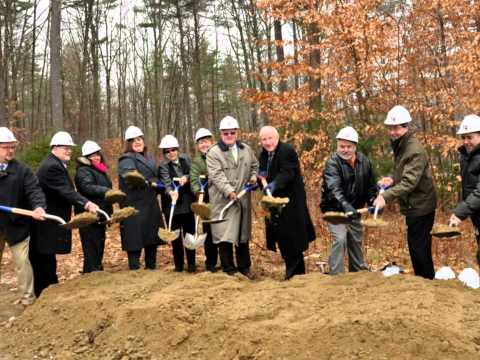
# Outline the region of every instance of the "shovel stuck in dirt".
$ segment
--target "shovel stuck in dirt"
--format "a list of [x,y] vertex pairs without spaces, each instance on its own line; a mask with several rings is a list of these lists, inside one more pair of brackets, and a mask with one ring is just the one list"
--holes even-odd
[[191,209],[196,215],[201,217],[202,219],[206,220],[210,219],[211,215],[211,210],[209,206],[205,203],[203,202],[205,190],[207,183],[206,176],[202,175],[199,178],[200,189],[198,201],[194,203],[191,204]]
[[226,211],[235,203],[239,200],[247,193],[255,189],[258,186],[254,185],[246,184],[243,188],[237,195],[237,199],[229,201],[224,207],[221,211],[220,214],[219,218],[216,219],[204,220],[201,222],[211,224],[216,224],[221,223],[227,220],[224,216],[225,216]]
[[274,208],[281,208],[285,206],[289,203],[289,198],[287,197],[275,197],[273,196],[271,190],[266,186],[268,185],[266,180],[265,177],[260,177],[262,184],[264,190],[265,188],[266,194],[266,195],[262,197],[261,202],[262,206],[267,209]]
[[434,224],[433,226],[430,234],[435,237],[442,238],[454,238],[459,236],[462,234],[459,228],[455,226],[453,226],[442,224]]

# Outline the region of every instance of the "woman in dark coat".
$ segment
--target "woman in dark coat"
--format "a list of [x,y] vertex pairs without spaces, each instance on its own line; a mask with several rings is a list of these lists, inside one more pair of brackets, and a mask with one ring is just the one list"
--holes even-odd
[[305,268],[303,252],[308,249],[309,243],[315,239],[315,230],[309,214],[303,180],[297,154],[291,145],[280,142],[277,130],[270,126],[265,126],[260,131],[260,138],[263,149],[259,157],[260,174],[266,178],[270,190],[275,197],[288,197],[291,201],[281,210],[272,209],[270,218],[265,218],[267,247],[269,250],[276,251],[277,245],[280,250],[281,255],[285,262],[286,268],[285,280],[297,275],[305,273]]
[[123,176],[127,173],[135,170],[142,174],[147,181],[157,182],[157,170],[155,160],[147,155],[147,149],[144,142],[143,132],[138,128],[134,126],[130,126],[125,132],[126,146],[124,154],[120,157],[118,166],[119,180],[119,187],[127,196],[125,201],[121,205],[122,207],[131,206],[136,208],[140,212],[135,216],[129,218],[122,222],[120,227],[122,244],[122,249],[128,253],[128,261],[130,270],[135,270],[140,268],[140,259],[142,247],[144,249],[145,257],[145,269],[156,269],[156,260],[157,248],[160,243],[158,232],[160,226],[164,227],[161,217],[160,209],[157,197],[157,191],[150,186],[140,187],[133,187],[125,183]]
[[[101,209],[109,214],[112,214],[112,205],[105,200],[105,196],[108,191],[112,189],[112,183],[108,175],[107,170],[100,146],[96,143],[92,141],[86,141],[82,147],[82,156],[77,159],[77,169],[75,177],[75,184],[78,192],[91,201],[95,202]],[[79,229],[82,248],[84,256],[83,267],[83,273],[88,273],[94,271],[100,271],[104,269],[102,265],[106,235],[106,224],[95,223],[87,227]]]

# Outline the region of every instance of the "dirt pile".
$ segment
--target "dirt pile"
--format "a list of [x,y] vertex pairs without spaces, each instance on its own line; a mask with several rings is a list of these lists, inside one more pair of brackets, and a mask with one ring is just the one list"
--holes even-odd
[[286,282],[269,279],[248,280],[240,276],[231,277],[217,273],[179,274],[168,271],[139,271],[135,272],[95,273],[76,278],[61,285],[48,288],[40,299],[17,318],[0,328],[0,359],[110,359],[348,359],[478,359],[480,355],[480,298],[477,291],[467,289],[457,282],[428,281],[408,275],[385,278],[379,273],[363,273],[332,277],[316,273],[298,277]]

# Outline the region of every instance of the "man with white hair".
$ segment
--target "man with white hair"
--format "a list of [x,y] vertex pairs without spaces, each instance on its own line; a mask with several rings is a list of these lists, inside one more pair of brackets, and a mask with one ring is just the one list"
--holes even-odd
[[[72,149],[75,145],[70,134],[61,130],[53,136],[50,143],[51,153],[41,163],[37,171],[39,182],[46,197],[48,213],[59,216],[68,222],[71,218],[72,206],[87,210],[92,213],[96,213],[99,208],[96,204],[90,201],[75,190],[74,184],[68,173],[67,164],[71,159]],[[52,284],[58,283],[56,254],[67,254],[71,252],[71,230],[67,230],[52,222],[35,223],[30,246],[30,259],[34,273],[34,285],[36,297],[47,287]]]
[[[46,203],[44,194],[39,186],[37,178],[29,168],[15,159],[15,154],[18,142],[13,133],[7,127],[0,127],[0,205],[10,207],[28,209],[33,209],[33,219],[42,221],[45,213]],[[15,264],[17,279],[17,285],[20,295],[19,302],[25,305],[31,304],[35,299],[32,267],[29,260],[29,248],[31,225],[31,218],[0,212],[0,266],[5,243],[9,245]]]
[[307,250],[310,242],[315,239],[315,230],[308,209],[304,182],[297,153],[291,145],[280,141],[278,132],[273,126],[263,126],[259,133],[260,141],[263,148],[259,157],[260,176],[265,178],[272,196],[289,198],[289,203],[281,209],[275,208],[270,208],[270,216],[265,218],[267,248],[276,252],[277,245],[285,264],[285,280],[289,279],[296,275],[305,274],[305,266],[303,252]]
[[362,246],[363,229],[357,209],[362,208],[367,204],[372,204],[376,194],[376,185],[372,166],[368,158],[362,153],[356,150],[359,139],[358,134],[354,128],[347,126],[339,131],[336,137],[337,141],[337,149],[327,162],[324,169],[320,208],[323,212],[332,211],[350,213],[351,223],[347,226],[343,224],[327,224],[333,239],[331,253],[329,260],[330,274],[336,274],[344,272],[344,256],[347,249],[349,264],[349,271],[354,272],[368,269],[363,257]]
[[[236,202],[228,211],[226,221],[211,226],[214,245],[218,243],[222,270],[230,275],[234,274],[237,270],[247,277],[251,277],[250,269],[251,263],[249,248],[249,242],[251,235],[251,198],[249,194],[240,199],[236,196],[247,183],[256,184],[258,168],[258,162],[251,148],[246,144],[238,140],[239,130],[239,125],[237,120],[229,115],[221,120],[219,128],[221,137],[220,141],[209,149],[207,155],[207,167],[209,183],[209,195],[213,218],[218,218],[222,209],[231,201]],[[233,258],[233,249],[235,245],[236,267]]]

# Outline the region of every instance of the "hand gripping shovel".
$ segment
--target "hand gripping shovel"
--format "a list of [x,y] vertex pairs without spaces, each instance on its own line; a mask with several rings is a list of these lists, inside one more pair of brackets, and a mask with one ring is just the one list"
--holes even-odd
[[[167,242],[171,242],[179,237],[180,233],[180,229],[179,229],[172,231],[171,228],[172,223],[173,215],[177,201],[177,197],[173,198],[171,204],[169,218],[168,227],[167,229],[163,228],[159,228],[159,236],[162,240]],[[174,178],[172,182],[172,187],[173,185],[174,191],[178,191],[181,185],[176,185],[174,181],[178,181],[178,178]]]
[[241,191],[237,194],[237,198],[234,200],[229,201],[221,211],[220,214],[219,218],[215,219],[205,220],[201,221],[204,223],[213,224],[217,224],[225,221],[228,220],[224,218],[224,216],[227,210],[236,202],[243,197],[246,193],[256,189],[257,185],[252,185],[246,184]]
[[262,183],[263,189],[265,189],[266,194],[267,195],[262,197],[261,201],[262,207],[263,205],[266,209],[275,208],[281,208],[285,206],[289,203],[289,198],[287,197],[281,198],[283,197],[274,197],[270,189],[267,185],[268,185],[266,180],[265,177],[260,177]]
[[[33,217],[33,211],[27,210],[26,209],[14,208],[0,205],[0,212],[9,213],[11,213],[24,216]],[[48,220],[52,220],[55,221],[61,225],[66,225],[67,223],[61,217],[49,214],[45,214],[43,217]]]
[[203,202],[205,190],[206,187],[208,182],[205,175],[201,175],[199,178],[200,190],[199,195],[198,202],[194,203],[191,204],[191,210],[198,216],[205,220],[210,219],[211,215],[211,210],[209,206]]
[[[379,207],[375,206],[373,213],[373,219],[366,219],[361,223],[365,226],[370,227],[383,227],[388,226],[388,223],[382,219],[377,219],[379,212]],[[391,186],[380,186],[379,195],[381,195]]]

